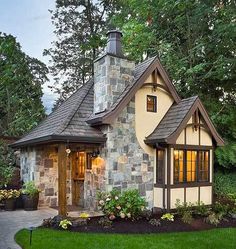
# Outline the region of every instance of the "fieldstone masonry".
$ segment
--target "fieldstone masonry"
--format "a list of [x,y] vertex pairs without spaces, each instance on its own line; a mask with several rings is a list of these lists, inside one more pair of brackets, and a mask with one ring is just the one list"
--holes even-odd
[[[45,147],[30,148],[22,149],[21,154],[21,174],[23,182],[34,181],[40,190],[39,203],[40,206],[48,206],[53,207],[58,205],[58,163],[57,148],[52,146],[43,146]],[[67,166],[66,164],[67,170],[67,201],[70,205],[72,201],[71,190],[71,166],[70,168],[71,162],[69,158]]]
[[[97,190],[103,190],[110,191],[115,188],[121,191],[128,189],[138,189],[142,197],[145,197],[149,208],[153,208],[153,195],[154,173],[154,157],[146,154],[140,146],[136,137],[135,126],[135,100],[133,99],[114,122],[113,125],[107,125],[102,128],[107,137],[106,145],[101,150],[101,157],[105,159],[105,167],[102,167],[100,171],[95,170],[90,177],[85,186],[85,200],[90,200],[85,203],[88,208],[95,208]],[[95,182],[97,178],[97,184]]]
[[126,59],[122,59],[114,56],[106,55],[94,63],[94,113],[98,113],[109,109],[111,106],[117,99],[130,82],[132,82],[134,77],[134,73],[135,63]]

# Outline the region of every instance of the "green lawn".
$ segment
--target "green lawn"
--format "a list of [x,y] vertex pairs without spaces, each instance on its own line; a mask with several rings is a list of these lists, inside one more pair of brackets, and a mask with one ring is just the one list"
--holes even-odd
[[36,229],[33,233],[32,247],[29,246],[29,231],[23,229],[18,232],[15,237],[16,241],[25,249],[103,249],[146,249],[144,248],[153,249],[207,249],[236,249],[236,228],[226,228],[224,229],[217,229],[206,231],[162,234],[140,235],[91,234],[79,233],[64,231],[58,231],[46,229]]

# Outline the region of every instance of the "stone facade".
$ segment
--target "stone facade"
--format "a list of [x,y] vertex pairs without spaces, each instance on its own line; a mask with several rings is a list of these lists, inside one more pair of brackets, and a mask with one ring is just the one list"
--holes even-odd
[[[58,164],[57,147],[49,146],[43,146],[45,147],[27,148],[21,150],[21,175],[23,182],[34,181],[40,190],[39,203],[40,206],[48,206],[53,207],[58,205]],[[71,161],[68,157],[67,170],[67,201],[69,205],[72,201],[71,190]]]
[[101,128],[107,137],[107,141],[105,145],[101,150],[101,158],[104,158],[106,164],[98,171],[97,169],[92,172],[92,175],[86,183],[85,188],[85,200],[90,200],[86,204],[87,207],[96,207],[96,194],[97,190],[103,190],[110,191],[115,188],[121,191],[129,189],[138,189],[141,195],[146,199],[149,208],[153,208],[153,195],[154,173],[154,157],[145,153],[137,141],[135,129],[135,103],[133,99],[116,119],[112,125],[108,125]]
[[123,91],[128,84],[134,79],[133,73],[134,74],[135,63],[127,60],[112,56],[106,55],[94,63],[94,113],[102,112],[109,109]]

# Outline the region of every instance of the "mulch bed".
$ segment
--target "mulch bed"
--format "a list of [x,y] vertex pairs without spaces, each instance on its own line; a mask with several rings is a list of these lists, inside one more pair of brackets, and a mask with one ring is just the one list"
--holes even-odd
[[[152,225],[144,218],[134,221],[122,219],[118,219],[114,220],[110,228],[103,228],[98,222],[101,217],[93,217],[86,223],[88,224],[76,227],[72,227],[68,230],[75,232],[98,233],[113,233],[128,234],[132,234],[139,233],[137,234],[150,233],[164,233],[173,232],[196,231],[207,230],[211,229],[216,228],[216,226],[206,223],[202,217],[195,217],[191,224],[187,224],[183,222],[180,218],[175,218],[174,222],[165,220],[161,220],[161,226],[156,227]],[[229,218],[228,221],[222,220],[217,227],[220,228],[231,227],[236,227],[236,219]],[[160,219],[161,218],[157,216],[152,218]]]

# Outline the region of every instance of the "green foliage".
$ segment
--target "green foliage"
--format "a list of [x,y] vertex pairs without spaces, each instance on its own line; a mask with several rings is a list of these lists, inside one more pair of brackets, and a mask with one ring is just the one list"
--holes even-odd
[[215,202],[213,206],[213,208],[212,208],[215,213],[220,214],[223,216],[227,215],[230,210],[230,205],[226,203]]
[[71,221],[70,221],[66,219],[65,219],[61,221],[60,220],[59,227],[60,227],[64,229],[65,230],[67,230],[69,226],[73,225],[72,224]]
[[193,209],[193,212],[195,215],[206,216],[209,214],[209,210],[211,210],[201,201],[199,202],[197,202]]
[[99,192],[98,195],[98,204],[100,208],[109,218],[111,220],[115,219],[116,217],[127,218],[131,219],[129,218],[135,219],[139,217],[146,206],[145,200],[141,197],[140,196],[138,191],[136,190],[128,190],[121,193],[115,190],[110,191],[112,192],[107,193],[103,192]]
[[0,140],[0,188],[7,185],[11,179],[13,175],[15,162],[15,159],[13,151],[7,145],[7,144]]
[[161,217],[162,220],[174,221],[174,215],[170,213],[165,213],[167,214],[163,214]]
[[214,191],[217,195],[222,196],[226,196],[231,197],[235,195],[236,195],[236,173],[230,172],[232,173],[223,173],[219,171],[215,173],[214,178]]
[[39,193],[39,189],[36,186],[34,182],[35,181],[30,181],[25,183],[24,183],[22,191],[22,193],[33,197],[34,196]]
[[207,216],[209,217],[205,218],[205,222],[206,222],[213,225],[218,226],[220,222],[221,218],[222,220],[222,216],[221,214],[217,214],[213,212],[212,212]]
[[181,218],[184,223],[191,224],[193,220],[192,212],[190,211],[186,211],[185,213],[184,211],[182,218]]
[[190,203],[184,202],[181,204],[179,199],[177,199],[176,201],[176,205],[175,203],[177,213],[179,216],[183,216],[185,212],[192,212],[193,204],[189,202]]
[[43,107],[41,99],[42,95],[42,84],[47,80],[47,76],[48,71],[45,65],[37,59],[27,56],[21,49],[14,36],[4,34],[0,32],[0,118],[0,134],[15,136],[19,136],[33,128],[45,115],[44,107]]
[[91,76],[93,72],[93,62],[97,57],[102,48],[105,46],[106,42],[105,34],[107,29],[106,17],[111,8],[113,0],[99,0],[95,2],[90,0],[86,1],[81,1],[77,0],[73,1],[65,0],[56,0],[56,6],[55,10],[50,11],[52,15],[52,22],[55,28],[54,33],[58,39],[52,43],[52,48],[45,50],[43,55],[50,55],[52,63],[50,67],[50,71],[54,77],[54,83],[51,87],[54,91],[60,94],[60,99],[58,100],[58,104],[65,100],[70,95],[79,87],[84,84]]

